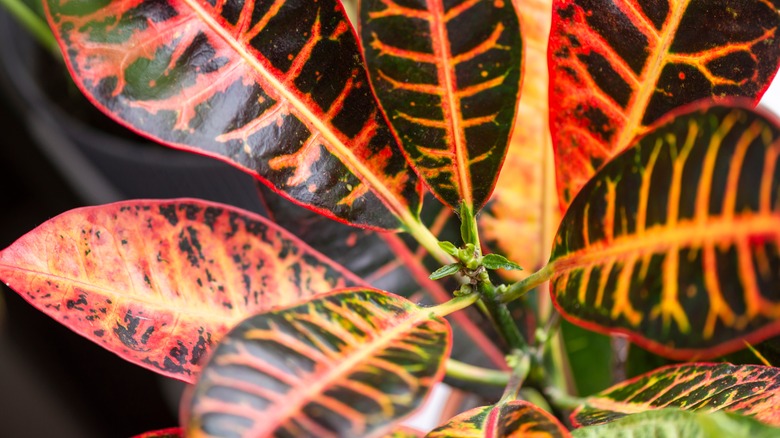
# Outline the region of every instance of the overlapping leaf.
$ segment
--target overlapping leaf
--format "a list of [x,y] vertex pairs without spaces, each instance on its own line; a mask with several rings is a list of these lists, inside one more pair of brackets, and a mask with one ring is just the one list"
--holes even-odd
[[767,438],[777,437],[780,433],[780,429],[763,424],[750,418],[723,412],[704,414],[674,409],[665,409],[638,413],[618,420],[612,423],[575,429],[572,433],[573,438],[596,438],[616,436],[638,438],[678,437],[683,438],[713,438],[736,437]]
[[192,382],[202,365],[201,360],[230,328],[248,315],[280,305],[287,305],[335,288],[363,284],[359,279],[262,217],[227,206],[196,200],[134,201],[72,210],[43,224],[0,253],[0,279],[37,308],[73,330],[132,362],[171,377]]
[[226,336],[204,369],[200,380],[184,404],[186,430],[194,436],[364,436],[380,433],[419,405],[431,387],[443,376],[443,364],[451,345],[449,326],[446,321],[400,297],[378,291],[353,289],[336,292],[297,306],[260,314],[247,319]]
[[704,106],[670,118],[609,163],[581,190],[564,217],[553,250],[552,294],[559,308],[573,321],[595,330],[625,333],[642,346],[671,358],[712,357],[744,347],[744,340],[754,343],[780,332],[780,130],[775,123],[749,109],[718,106]]
[[395,1],[391,0],[360,0],[361,36],[373,86],[393,128],[408,157],[436,196],[453,209],[462,201],[477,211],[489,198],[503,161],[514,117],[519,90],[522,42],[520,35],[517,14],[511,1],[476,0],[445,2],[438,0]]
[[259,0],[250,2],[183,0],[137,0],[122,2],[46,0],[47,13],[77,83],[96,105],[124,124],[167,145],[218,157],[256,176],[286,196],[337,220],[373,228],[396,229],[404,222],[414,221],[419,203],[418,183],[384,120],[372,94],[354,35],[337,0]]
[[610,422],[630,414],[654,409],[675,408],[693,411],[710,412],[721,410],[754,417],[764,423],[780,426],[780,369],[755,365],[742,365],[698,363],[664,367],[619,384],[588,398],[585,404],[572,413],[572,423],[585,426]]
[[479,217],[480,235],[487,246],[523,266],[525,270],[503,271],[501,275],[516,281],[541,268],[548,259],[555,231],[560,219],[560,212],[556,190],[554,160],[548,122],[548,89],[547,44],[550,26],[552,0],[516,0],[515,4],[520,16],[523,40],[523,75],[520,99],[517,110],[517,116],[504,163],[504,171],[500,173],[492,197]]
[[519,400],[515,400],[502,404],[475,408],[454,417],[446,424],[435,429],[428,434],[426,438],[442,438],[451,437],[474,438],[500,438],[505,437],[528,438],[532,437],[537,438],[547,437],[554,438],[565,438],[571,436],[566,428],[557,421],[553,416],[528,402]]
[[550,43],[551,127],[556,153],[556,164],[561,204],[565,207],[603,163],[629,146],[635,137],[645,132],[648,126],[672,109],[703,98],[723,99],[728,96],[746,96],[757,102],[777,71],[780,53],[776,35],[780,21],[777,3],[763,0],[639,0],[555,0]]
[[178,427],[174,428],[170,428],[151,431],[132,437],[133,438],[179,438],[183,436],[183,429]]

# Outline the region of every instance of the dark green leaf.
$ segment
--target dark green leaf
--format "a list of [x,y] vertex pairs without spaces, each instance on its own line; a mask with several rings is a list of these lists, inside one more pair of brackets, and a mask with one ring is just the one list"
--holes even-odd
[[494,270],[498,269],[515,270],[522,270],[522,267],[515,263],[507,259],[502,255],[493,253],[484,256],[482,260],[482,264],[488,269]]

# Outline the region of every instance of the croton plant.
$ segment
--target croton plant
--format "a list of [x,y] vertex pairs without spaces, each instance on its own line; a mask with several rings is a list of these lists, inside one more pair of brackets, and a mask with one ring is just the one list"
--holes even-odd
[[[484,404],[446,419],[427,436],[778,436],[780,423],[780,371],[758,351],[780,332],[780,125],[773,115],[753,109],[779,68],[780,1],[766,0],[359,0],[353,22],[337,0],[44,0],[46,14],[75,82],[95,105],[122,124],[162,144],[223,160],[257,177],[268,208],[266,216],[196,199],[140,200],[76,209],[51,219],[0,252],[0,279],[33,305],[66,326],[139,366],[190,384],[181,404],[181,425],[144,436],[421,436],[402,424],[441,380],[480,393]],[[636,368],[613,386],[592,394],[582,389],[630,345]],[[748,346],[763,364],[731,364],[722,358]],[[579,361],[575,339],[606,354]],[[674,360],[655,370],[646,369],[658,356]]]

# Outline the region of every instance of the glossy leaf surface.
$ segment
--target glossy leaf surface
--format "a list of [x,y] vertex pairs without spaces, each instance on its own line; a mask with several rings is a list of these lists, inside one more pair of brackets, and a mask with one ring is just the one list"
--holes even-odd
[[716,438],[735,437],[768,438],[777,437],[780,433],[780,429],[763,424],[750,418],[722,412],[706,414],[671,409],[637,413],[612,423],[575,429],[572,433],[573,438],[599,438],[616,436],[638,438],[656,438],[661,437],[678,438]]
[[778,69],[780,50],[776,34],[780,20],[777,3],[763,0],[638,0],[557,0],[554,5],[553,22],[550,41],[551,119],[550,123],[555,147],[557,175],[561,204],[565,207],[603,163],[629,146],[635,137],[646,132],[648,126],[671,110],[703,98],[725,99],[729,96],[743,96],[758,101]]
[[462,201],[476,212],[490,197],[505,155],[519,93],[522,43],[517,16],[512,1],[477,0],[446,2],[439,0],[394,1],[390,0],[360,0],[361,36],[373,87],[404,150],[420,175],[439,199],[455,210]]
[[581,191],[564,217],[556,239],[551,260],[554,264],[551,290],[557,305],[573,322],[595,330],[625,333],[645,348],[671,358],[712,357],[743,348],[745,339],[753,344],[780,331],[780,169],[780,131],[774,122],[749,109],[701,106],[668,119],[632,147],[608,163]]
[[379,291],[354,289],[336,292],[297,306],[256,315],[244,321],[227,335],[203,371],[201,378],[184,405],[186,431],[194,436],[363,436],[378,434],[418,406],[431,388],[442,377],[444,360],[449,353],[451,342],[449,326],[446,321],[400,297]]
[[521,89],[521,98],[518,104],[517,115],[503,167],[490,200],[478,217],[480,234],[486,246],[523,266],[525,271],[503,271],[500,276],[516,281],[541,268],[549,258],[553,238],[560,219],[560,211],[556,189],[554,161],[548,123],[548,89],[547,44],[550,25],[552,0],[515,0],[515,4],[520,17],[523,41],[523,75]]
[[38,309],[80,334],[132,362],[165,375],[193,383],[205,356],[229,329],[247,316],[279,305],[288,305],[335,288],[363,284],[360,280],[264,218],[224,205],[195,200],[133,201],[72,210],[48,221],[0,252],[0,279]]
[[780,426],[780,369],[755,365],[742,365],[699,363],[664,367],[611,387],[587,399],[587,403],[572,413],[572,423],[583,426],[606,423],[634,413],[655,409],[676,408],[693,411],[710,412],[721,410],[754,417],[765,423]]
[[466,438],[500,438],[505,437],[528,438],[541,438],[545,437],[554,438],[565,438],[571,436],[566,428],[562,425],[551,415],[530,403],[525,401],[516,400],[500,405],[478,407],[458,415],[442,426],[435,429],[428,434],[427,438],[461,437]]
[[253,174],[289,198],[341,221],[373,228],[396,229],[402,221],[413,221],[419,205],[418,183],[391,134],[371,92],[354,34],[337,0],[280,0],[234,1],[180,0],[109,2],[90,0],[75,2],[52,0],[45,2],[50,22],[61,44],[76,82],[97,106],[122,123],[164,144],[217,157]]

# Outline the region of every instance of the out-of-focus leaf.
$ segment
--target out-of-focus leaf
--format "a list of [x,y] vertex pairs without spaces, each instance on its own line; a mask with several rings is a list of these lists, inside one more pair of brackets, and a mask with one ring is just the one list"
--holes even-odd
[[419,204],[419,183],[385,121],[372,94],[356,40],[338,0],[272,0],[241,3],[223,1],[163,0],[148,2],[46,0],[47,15],[77,84],[100,109],[126,126],[169,146],[217,157],[257,177],[282,194],[325,215],[354,225],[390,230],[416,220]]
[[73,210],[50,220],[24,236],[0,253],[0,279],[38,309],[80,334],[132,362],[162,374],[193,383],[203,358],[231,327],[249,315],[278,306],[291,304],[335,288],[365,284],[361,280],[264,218],[232,207],[204,201],[183,199],[170,201],[131,201]]
[[516,281],[541,268],[548,259],[554,236],[560,217],[555,181],[554,160],[548,122],[548,90],[547,45],[551,16],[552,0],[514,0],[519,13],[524,44],[523,57],[523,78],[517,116],[503,168],[490,201],[483,210],[478,219],[481,237],[486,246],[525,267],[525,271],[502,271],[500,276]]
[[672,110],[701,99],[710,98],[722,102],[732,96],[748,97],[756,104],[775,75],[780,61],[780,47],[776,35],[780,21],[777,3],[761,0],[664,0],[636,2],[631,0],[555,0],[553,8],[553,18],[550,39],[550,123],[555,151],[558,187],[562,207],[567,206],[580,189],[608,159],[629,147],[637,136],[647,132],[648,126]]
[[634,413],[663,408],[677,408],[692,411],[711,412],[721,410],[754,417],[764,423],[780,426],[780,369],[756,365],[741,365],[702,363],[694,363],[664,367],[614,386],[587,399],[586,403],[572,413],[572,422],[576,425],[589,425],[607,423]]
[[746,107],[698,105],[664,120],[631,148],[608,162],[577,196],[562,221],[553,251],[551,289],[557,305],[571,321],[596,331],[624,333],[648,350],[675,359],[713,357],[744,348],[744,341],[756,343],[780,332],[780,131],[774,121]]
[[424,432],[409,427],[403,426],[399,426],[395,428],[394,427],[393,431],[383,436],[383,438],[421,438],[425,436]]
[[179,438],[183,437],[183,429],[179,427],[169,428],[159,430],[151,431],[137,435],[131,438]]
[[526,401],[514,400],[500,405],[486,406],[475,408],[456,416],[446,423],[430,432],[425,438],[447,438],[451,437],[470,438],[502,438],[506,437],[527,438],[565,438],[571,436],[566,428],[555,419],[555,417]]
[[517,14],[511,1],[478,0],[454,2],[423,0],[402,1],[384,0],[360,0],[360,33],[373,87],[395,133],[411,162],[435,195],[451,208],[456,209],[461,201],[477,212],[490,197],[505,155],[519,94],[522,44]]
[[673,438],[718,438],[733,437],[772,438],[780,436],[780,429],[766,425],[750,418],[722,412],[717,412],[706,414],[670,409],[637,413],[607,424],[585,427],[572,431],[573,438],[592,438],[615,437],[650,438],[666,437]]
[[255,315],[240,324],[225,337],[203,370],[200,380],[183,402],[183,421],[188,433],[194,436],[314,436],[318,437],[359,436],[378,434],[418,407],[434,384],[442,378],[445,360],[451,348],[450,330],[447,321],[398,296],[374,290],[354,289],[334,292],[296,306]]
[[614,359],[610,337],[577,326],[566,321],[561,321],[561,330],[571,372],[578,395],[583,396],[593,394],[607,388],[613,384],[613,377]]

